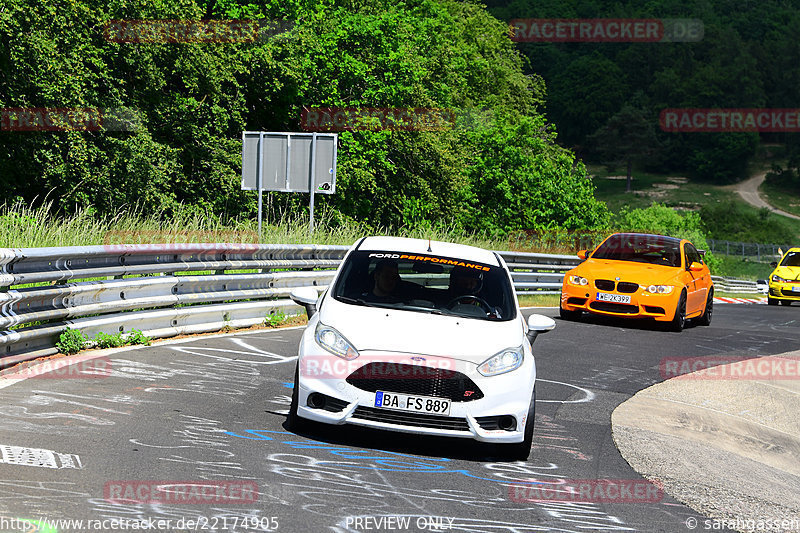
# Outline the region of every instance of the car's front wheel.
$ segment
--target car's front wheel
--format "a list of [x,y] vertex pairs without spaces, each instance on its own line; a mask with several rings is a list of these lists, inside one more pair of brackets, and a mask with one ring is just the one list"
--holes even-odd
[[529,409],[527,414],[524,432],[524,438],[522,442],[502,445],[503,449],[503,456],[510,460],[516,460],[524,461],[528,459],[532,445],[534,428],[535,408],[535,388],[532,393]]
[[779,304],[779,300],[773,298],[768,296],[768,305],[774,306]]
[[670,324],[670,328],[672,331],[681,332],[685,325],[686,317],[686,292],[682,291],[677,305],[673,319]]

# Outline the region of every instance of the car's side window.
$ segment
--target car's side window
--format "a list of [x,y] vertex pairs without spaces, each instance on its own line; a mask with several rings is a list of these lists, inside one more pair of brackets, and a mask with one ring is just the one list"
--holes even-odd
[[690,266],[692,262],[703,263],[702,259],[699,253],[693,245],[687,243],[685,246],[685,253],[687,261],[685,265]]

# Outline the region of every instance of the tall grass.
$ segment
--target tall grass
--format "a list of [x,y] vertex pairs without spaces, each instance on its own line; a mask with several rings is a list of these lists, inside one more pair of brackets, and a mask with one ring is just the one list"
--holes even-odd
[[199,243],[204,242],[288,244],[328,244],[349,245],[365,235],[393,235],[462,243],[492,249],[505,249],[509,245],[506,240],[464,234],[443,226],[428,228],[401,228],[394,230],[373,227],[354,221],[323,215],[315,223],[315,233],[309,234],[307,218],[286,219],[263,224],[261,240],[259,240],[256,221],[193,213],[179,214],[167,219],[143,214],[137,210],[123,211],[112,216],[98,216],[91,208],[81,209],[69,216],[54,216],[50,203],[34,207],[18,203],[0,206],[0,248],[19,248],[81,246],[109,244]]

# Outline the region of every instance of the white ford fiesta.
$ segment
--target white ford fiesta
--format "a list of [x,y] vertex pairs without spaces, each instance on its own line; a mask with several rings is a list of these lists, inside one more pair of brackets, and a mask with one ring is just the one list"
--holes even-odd
[[467,438],[499,444],[507,457],[517,459],[528,458],[533,437],[536,369],[531,344],[537,334],[554,329],[554,320],[534,314],[525,322],[519,308],[508,267],[497,253],[469,246],[425,240],[388,237],[369,237],[359,240],[347,253],[330,286],[319,298],[313,286],[292,290],[292,299],[306,307],[310,318],[300,343],[289,422],[294,429],[311,421],[330,424],[350,424],[401,432]]

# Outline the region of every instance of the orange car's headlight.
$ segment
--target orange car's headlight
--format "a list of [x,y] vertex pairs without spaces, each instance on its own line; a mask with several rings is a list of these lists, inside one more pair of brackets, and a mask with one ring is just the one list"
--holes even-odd
[[670,285],[650,285],[647,289],[648,292],[654,294],[669,294],[673,291],[674,287]]
[[581,276],[574,275],[570,275],[569,278],[569,282],[574,285],[583,286],[589,285],[588,284],[588,279],[585,278]]

